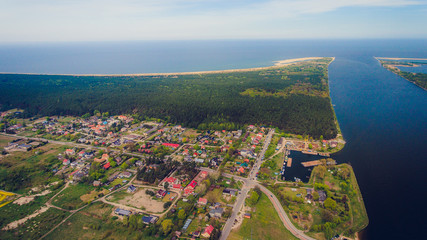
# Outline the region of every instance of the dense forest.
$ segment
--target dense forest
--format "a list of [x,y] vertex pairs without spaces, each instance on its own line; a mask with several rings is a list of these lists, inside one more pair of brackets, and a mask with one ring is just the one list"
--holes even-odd
[[[24,116],[65,115],[82,115],[97,110],[113,114],[138,113],[143,116],[159,118],[188,127],[201,128],[217,123],[225,123],[237,128],[245,124],[260,124],[268,126],[276,126],[290,133],[305,134],[318,138],[323,135],[325,139],[336,137],[337,129],[334,120],[334,114],[329,97],[327,68],[330,58],[326,58],[279,67],[274,67],[262,70],[225,73],[217,73],[186,75],[130,76],[75,76],[51,75],[0,74],[0,110],[18,107],[25,110]],[[245,94],[254,91],[258,94]]]

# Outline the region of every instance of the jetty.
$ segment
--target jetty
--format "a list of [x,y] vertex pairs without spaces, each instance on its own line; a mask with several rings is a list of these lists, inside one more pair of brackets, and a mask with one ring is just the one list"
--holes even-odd
[[322,164],[320,160],[313,160],[315,161],[301,162],[301,164],[305,167],[311,167],[315,166],[320,165]]
[[288,158],[287,165],[287,167],[291,167],[292,163],[292,158]]
[[317,155],[317,152],[316,152],[309,150],[307,151],[302,151],[302,153],[307,154],[313,155]]
[[[301,164],[305,167],[311,167],[315,166],[320,165],[323,163],[319,160],[313,160],[315,161],[301,162]],[[325,163],[328,165],[335,165],[336,163],[336,161],[334,160],[329,160]]]
[[328,157],[330,157],[330,154],[328,153],[318,153],[318,155]]

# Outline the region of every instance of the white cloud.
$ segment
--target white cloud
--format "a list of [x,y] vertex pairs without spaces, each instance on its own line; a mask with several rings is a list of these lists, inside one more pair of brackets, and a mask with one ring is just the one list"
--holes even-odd
[[[335,11],[343,8],[366,7],[390,7],[394,8],[427,3],[414,0],[263,0],[173,0],[38,0],[0,0],[0,41],[29,40],[88,40],[155,39],[222,38],[245,38],[249,37],[282,36],[287,37],[286,33],[301,32],[289,27],[285,29],[280,29],[278,22],[297,21],[308,16]],[[282,30],[281,35],[276,30]]]

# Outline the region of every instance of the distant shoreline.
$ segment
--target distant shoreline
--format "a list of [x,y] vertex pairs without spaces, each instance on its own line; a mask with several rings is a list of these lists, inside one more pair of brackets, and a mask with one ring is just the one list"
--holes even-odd
[[381,57],[374,57],[378,60],[420,60],[427,61],[427,58],[397,58]]
[[[268,69],[277,68],[289,65],[295,63],[305,61],[322,59],[327,57],[307,57],[303,58],[298,58],[290,59],[275,61],[273,66],[261,67],[241,69],[216,70],[208,71],[181,72],[169,73],[146,73],[124,74],[62,74],[40,73],[22,73],[4,72],[0,72],[0,74],[6,74],[27,75],[36,75],[59,76],[114,76],[118,77],[125,76],[157,76],[186,75],[209,74],[224,73],[228,73],[243,72],[264,70]],[[332,57],[332,61],[336,58]]]

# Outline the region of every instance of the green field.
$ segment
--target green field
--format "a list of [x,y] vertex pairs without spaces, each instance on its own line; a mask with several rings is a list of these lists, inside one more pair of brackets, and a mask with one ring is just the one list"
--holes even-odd
[[256,211],[252,215],[252,219],[244,219],[243,223],[237,230],[233,230],[230,234],[228,238],[230,240],[257,239],[296,239],[284,226],[271,202],[265,194],[262,194],[260,197],[258,202],[255,206]]
[[[65,146],[52,144],[48,144],[26,152],[14,152],[2,158],[0,162],[0,189],[21,193],[25,193],[29,189],[36,186],[42,185],[59,180],[58,178],[53,176],[52,169],[61,164],[57,157],[59,153],[62,153],[67,147]],[[10,139],[0,135],[0,142],[4,142],[10,140]]]
[[67,240],[84,239],[127,239],[157,239],[153,237],[144,235],[138,230],[130,230],[122,224],[120,220],[112,220],[112,216],[111,213],[113,209],[111,205],[100,203],[95,203],[90,206],[77,213],[71,217],[63,224],[45,238],[54,240],[59,239]]
[[49,208],[47,211],[35,217],[28,220],[23,224],[19,226],[15,229],[6,231],[0,231],[0,239],[11,239],[9,240],[16,239],[38,239],[49,231],[52,227],[56,225],[66,217],[69,213],[53,208]]
[[8,204],[0,208],[0,229],[7,225],[9,223],[13,222],[13,221],[21,219],[33,213],[37,210],[41,208],[55,193],[59,191],[59,189],[57,190],[52,192],[44,196],[40,196],[36,197],[35,198],[34,200],[26,204],[22,205],[20,205],[13,203]]
[[96,189],[92,186],[83,184],[79,184],[75,185],[71,185],[52,200],[52,204],[53,204],[64,209],[72,210],[77,209],[87,204],[80,199],[81,196],[89,193],[93,190]]

